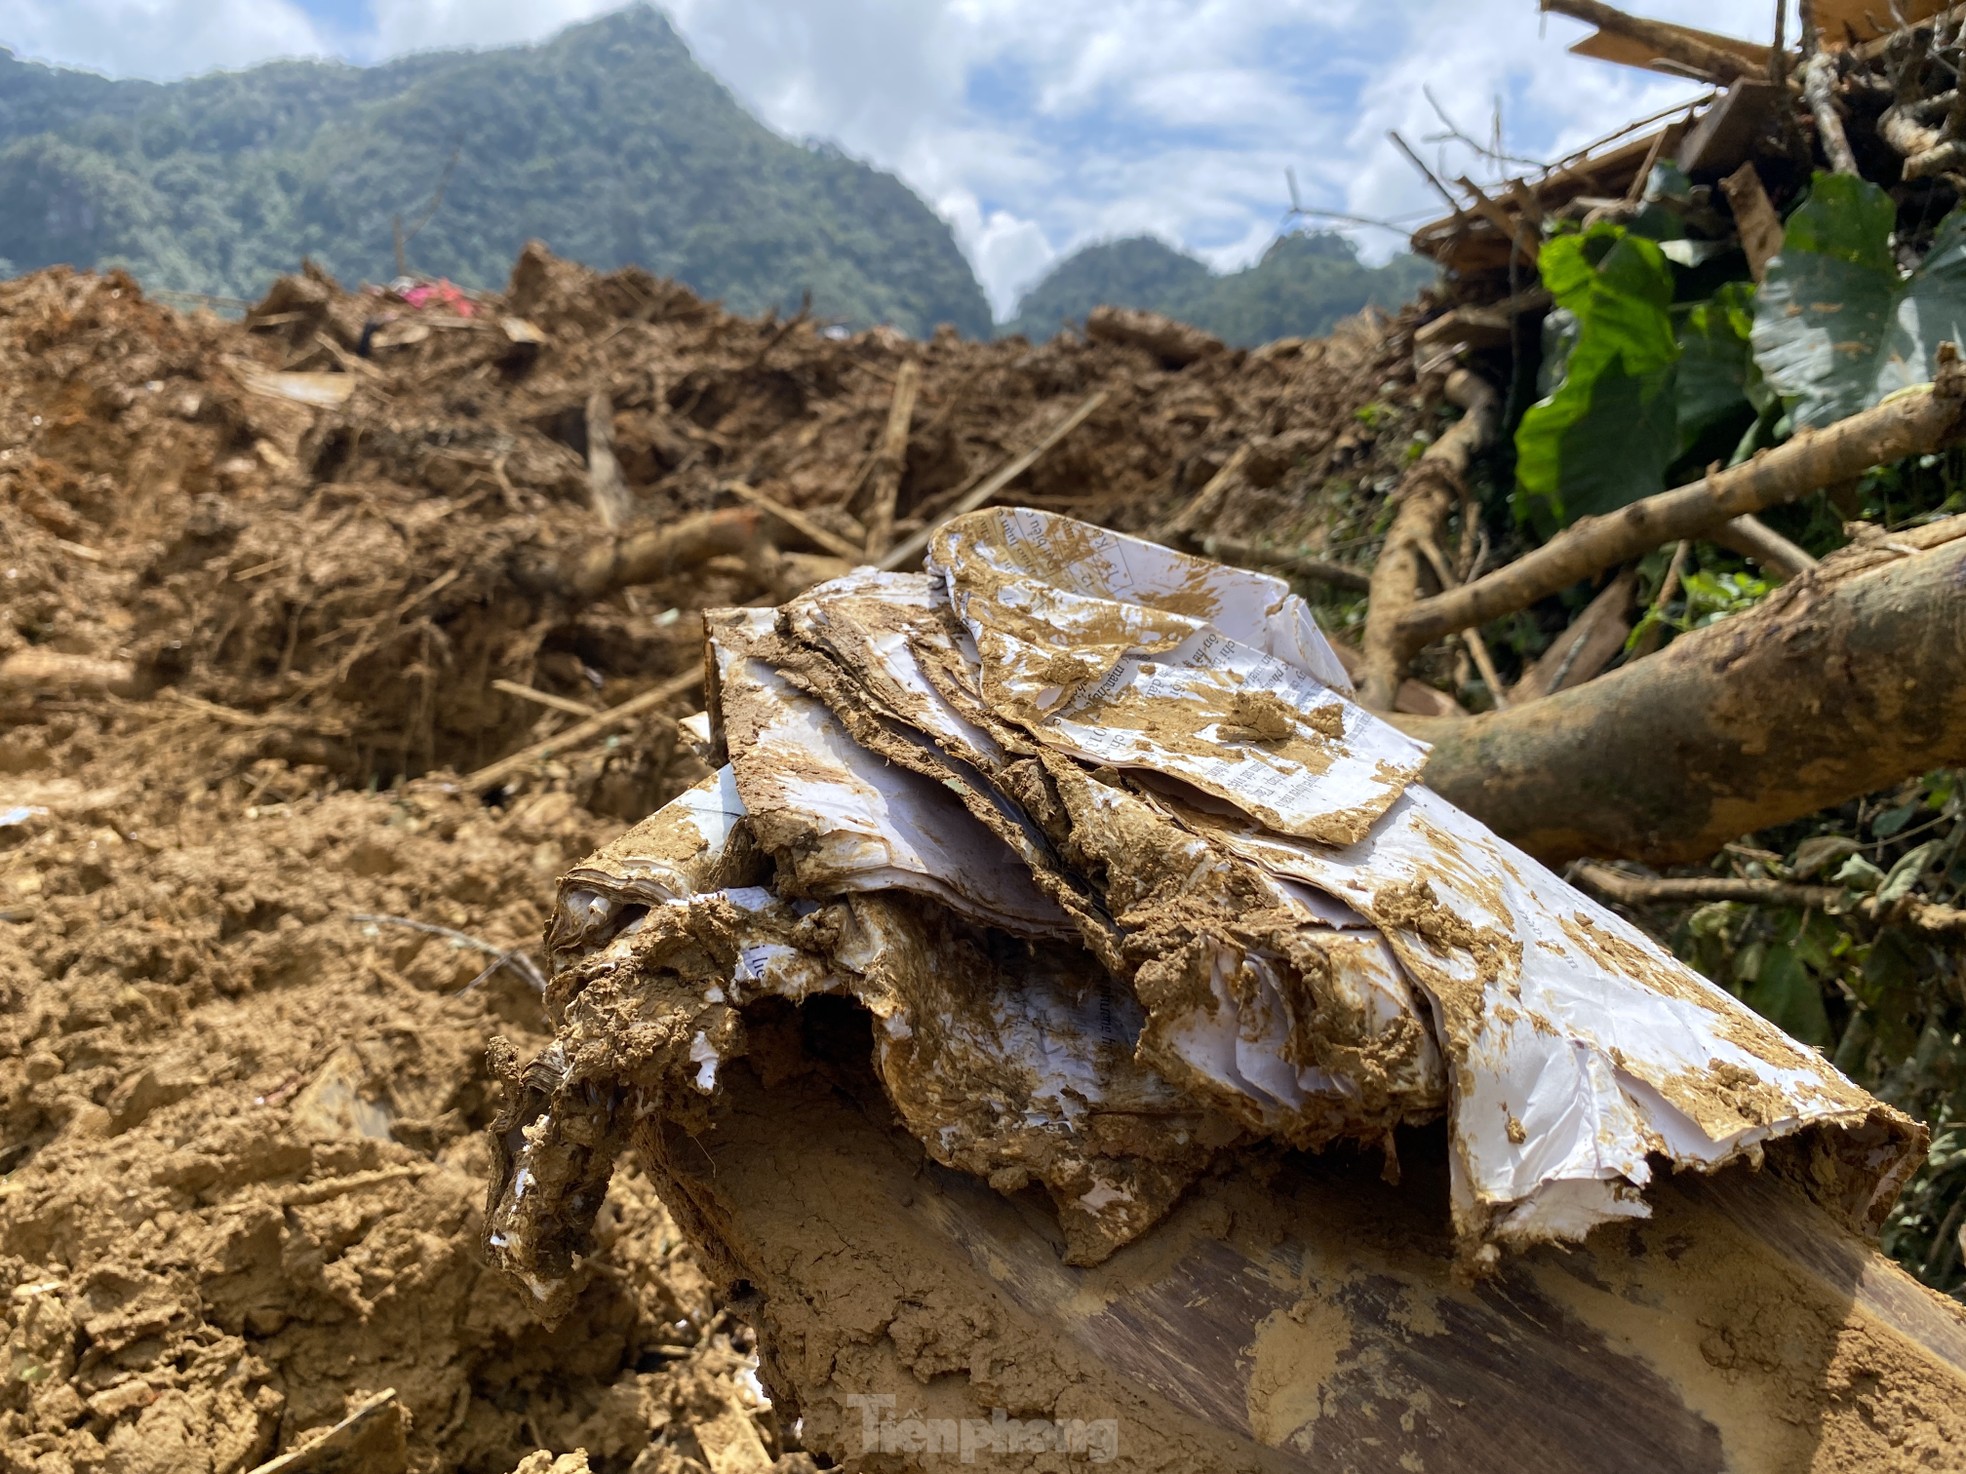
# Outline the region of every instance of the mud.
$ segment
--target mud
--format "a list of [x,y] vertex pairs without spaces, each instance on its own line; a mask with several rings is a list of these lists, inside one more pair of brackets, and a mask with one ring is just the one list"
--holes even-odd
[[[1021,511],[963,518],[938,540],[934,577],[853,574],[780,609],[719,611],[708,619],[719,775],[563,884],[552,933],[554,1043],[509,1075],[487,1244],[556,1314],[564,1311],[612,1165],[633,1146],[711,1268],[764,1330],[764,1382],[814,1449],[859,1468],[903,1467],[913,1455],[989,1452],[992,1467],[1058,1467],[1093,1457],[1129,1468],[1633,1468],[1943,1467],[1966,1427],[1906,1410],[1954,1398],[1966,1376],[1966,1326],[1953,1306],[1905,1289],[1859,1237],[1923,1151],[1922,1129],[1866,1096],[1631,929],[1416,785],[1380,803],[1370,839],[1341,849],[1264,829],[1170,760],[1107,767],[1045,727],[1070,678],[1045,648],[1080,636],[1072,671],[1127,662],[1269,674],[1216,626],[1155,646],[1185,612],[1107,597],[1104,563],[1287,641],[1285,590],[1072,525],[1071,582],[990,580],[1010,630],[986,622],[949,550],[1026,564],[1050,525]],[[1254,684],[1192,676],[1185,697],[1245,733],[1225,763],[1266,744]],[[1410,1196],[1359,1191],[1358,1164],[1376,1149],[1386,1179],[1418,1178]],[[1323,690],[1338,719],[1323,742],[1372,741],[1369,718]],[[1780,1345],[1746,1368],[1724,1358],[1771,1335]],[[1269,794],[1314,824],[1320,795]],[[661,876],[668,894],[634,905],[638,876]],[[1681,1353],[1693,1326],[1706,1333],[1698,1367]],[[736,867],[717,851],[741,835],[751,844]],[[1037,891],[1004,883],[1017,857]]]
[[[533,251],[472,319],[417,316],[309,273],[283,281],[244,324],[164,310],[125,277],[50,271],[0,285],[0,1338],[0,1470],[239,1473],[300,1449],[319,1468],[345,1443],[365,1470],[681,1471],[800,1467],[793,1429],[754,1392],[751,1336],[635,1168],[617,1170],[571,1289],[574,1314],[549,1331],[527,1291],[485,1267],[479,1249],[497,1083],[487,1056],[529,1057],[546,1042],[542,934],[558,877],[707,772],[674,725],[690,698],[478,795],[446,781],[579,720],[492,685],[498,679],[598,709],[700,665],[699,608],[785,599],[835,564],[782,525],[643,570],[643,582],[598,592],[583,570],[626,567],[638,537],[733,503],[719,488],[737,478],[853,540],[899,364],[918,359],[923,383],[898,498],[897,538],[915,530],[1099,387],[1109,402],[1015,485],[1017,497],[1144,530],[1172,516],[1246,442],[1262,451],[1216,512],[1212,531],[1316,546],[1334,514],[1304,492],[1334,476],[1377,496],[1430,414],[1410,372],[1410,321],[1363,320],[1330,342],[1218,355],[1176,372],[1123,343],[914,343],[880,332],[836,340],[813,323],[743,320],[639,272],[599,277]],[[589,502],[584,406],[604,388],[632,515],[611,547]],[[371,357],[357,354],[368,320],[383,322]],[[1383,405],[1370,434],[1352,410]]]

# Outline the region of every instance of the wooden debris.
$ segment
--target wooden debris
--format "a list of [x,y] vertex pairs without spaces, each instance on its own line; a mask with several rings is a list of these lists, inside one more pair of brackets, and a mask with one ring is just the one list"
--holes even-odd
[[1413,334],[1416,357],[1424,358],[1438,352],[1464,349],[1481,350],[1505,348],[1513,344],[1517,317],[1544,312],[1552,305],[1548,292],[1535,286],[1491,305],[1464,305],[1453,309],[1421,325]]
[[942,513],[938,521],[890,551],[877,564],[883,570],[894,570],[909,566],[925,552],[940,522],[978,509],[993,499],[1040,460],[1097,410],[1107,399],[1108,391],[1102,389],[1091,394],[1036,444],[988,477]]
[[519,571],[524,581],[576,599],[595,599],[616,589],[652,582],[719,556],[757,557],[763,547],[761,514],[753,508],[731,508],[683,517],[665,527],[647,529],[573,550],[572,555],[546,555]]
[[1666,630],[1664,611],[1678,592],[1683,571],[1691,551],[1691,541],[1682,539],[1676,546],[1658,590],[1645,617],[1649,622],[1640,634],[1631,651],[1630,660],[1636,660],[1655,652],[1664,642]]
[[691,670],[664,681],[617,706],[596,715],[564,731],[534,743],[465,777],[462,782],[469,791],[484,792],[499,786],[520,773],[545,760],[577,749],[634,721],[685,694],[699,689],[704,679],[701,670]]
[[1531,701],[1566,688],[1581,685],[1599,675],[1622,650],[1631,630],[1630,613],[1639,578],[1635,568],[1626,568],[1591,601],[1566,630],[1527,671],[1511,693],[1516,702]]
[[[1966,377],[1955,354],[1942,344],[1940,378],[1823,429],[1803,429],[1787,442],[1743,463],[1605,515],[1583,519],[1513,563],[1454,590],[1415,602],[1409,599],[1395,616],[1396,630],[1386,649],[1411,652],[1442,636],[1525,607],[1607,567],[1635,559],[1670,541],[1708,535],[1719,525],[1859,475],[1870,467],[1937,451],[1966,438]],[[1381,573],[1374,571],[1375,607]]]
[[585,703],[538,690],[524,684],[501,678],[490,682],[493,689],[554,710],[580,716],[591,716],[597,714],[597,708]]
[[1726,83],[1750,74],[1766,74],[1768,64],[1765,48],[1747,48],[1748,54],[1741,52],[1742,44],[1692,29],[1634,17],[1598,0],[1541,0],[1541,9],[1578,19],[1649,53],[1648,66],[1658,61],[1673,62],[1680,74]]
[[241,361],[228,361],[242,388],[251,393],[319,408],[338,408],[347,402],[361,380],[347,373],[283,372],[270,371]]
[[[1440,529],[1461,498],[1462,480],[1474,456],[1484,450],[1494,433],[1499,404],[1494,389],[1464,369],[1449,378],[1447,396],[1464,407],[1463,418],[1436,440],[1406,473],[1394,494],[1397,511],[1371,575],[1359,698],[1368,706],[1390,708],[1409,660],[1425,641],[1414,642],[1402,629],[1403,612],[1415,607],[1423,589],[1426,566],[1422,544],[1438,542]],[[1470,628],[1484,621],[1463,619],[1454,628]]]
[[1752,278],[1757,285],[1764,281],[1768,263],[1781,249],[1784,233],[1782,221],[1770,202],[1755,165],[1749,161],[1721,180],[1721,187],[1732,211]]
[[739,481],[727,481],[721,489],[747,502],[793,529],[825,550],[852,563],[862,562],[862,549],[850,540],[828,529],[803,512],[785,505],[764,492]]
[[250,1474],[401,1474],[409,1465],[406,1445],[407,1417],[392,1387],[370,1397],[340,1422],[295,1449],[257,1466]]
[[[1448,694],[1409,677],[1402,681],[1397,691],[1391,710],[1396,713],[1429,718],[1467,718],[1470,714]],[[1357,647],[1337,636],[1327,635],[1327,639],[1349,677],[1356,681],[1363,668],[1363,654]]]
[[1136,309],[1101,306],[1093,309],[1087,316],[1086,333],[1090,339],[1144,348],[1170,367],[1180,367],[1225,351],[1225,344],[1208,333],[1157,313]]
[[[1461,635],[1497,709],[1507,709],[1511,700],[1484,638],[1478,629],[1462,630]],[[1433,570],[1442,589],[1456,588],[1459,582],[1435,543],[1428,538],[1417,545]]]
[[1165,522],[1157,535],[1157,541],[1176,542],[1192,537],[1196,529],[1214,516],[1250,457],[1250,446],[1245,443],[1236,448],[1229,457],[1177,513]]
[[610,532],[617,531],[628,522],[632,504],[614,449],[612,402],[607,390],[598,388],[590,394],[585,407],[589,500],[604,527]]
[[1779,89],[1764,76],[1739,78],[1687,133],[1681,143],[1677,163],[1688,176],[1705,181],[1729,172],[1746,161],[1779,107],[1787,105],[1787,89]]
[[41,647],[27,647],[0,658],[0,691],[45,695],[88,694],[136,695],[139,685],[136,668],[128,661],[64,653]]
[[1574,865],[1571,878],[1607,899],[1631,907],[1659,904],[1678,906],[1716,901],[1779,905],[1834,914],[1854,914],[1872,922],[1902,925],[1930,933],[1966,935],[1966,910],[1907,897],[1896,903],[1880,902],[1877,896],[1854,894],[1839,887],[1798,883],[1776,879],[1723,876],[1671,877],[1641,876],[1587,859]]
[[[903,362],[897,375],[894,393],[877,457],[872,467],[873,487],[864,554],[870,561],[883,557],[891,540],[898,493],[905,470],[910,428],[920,383],[921,370],[918,360],[911,358]],[[857,555],[841,553],[852,559]]]
[[1819,144],[1834,173],[1858,174],[1858,168],[1835,104],[1835,62],[1829,54],[1819,50],[1805,64],[1802,71],[1804,94],[1817,127]]
[[1751,515],[1744,515],[1714,530],[1709,536],[1714,543],[1746,558],[1757,565],[1772,582],[1779,584],[1817,567],[1817,561],[1797,545]]
[[1966,621],[1956,617],[1966,579],[1966,515],[1917,530],[1945,540],[1907,554],[1859,541],[1749,611],[1679,636],[1664,650],[1539,701],[1453,723],[1401,722],[1435,745],[1422,781],[1548,863],[1589,855],[1659,864],[1697,863],[1744,833],[1794,820],[1878,789],[1880,774],[1917,773],[1966,759]]

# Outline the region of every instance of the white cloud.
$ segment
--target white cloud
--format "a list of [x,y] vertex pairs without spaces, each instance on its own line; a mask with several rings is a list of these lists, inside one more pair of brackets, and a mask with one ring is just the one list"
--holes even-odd
[[621,7],[622,0],[368,0],[373,26],[356,41],[365,58],[381,58],[430,49],[514,45],[542,40],[566,26]]
[[[1468,149],[1426,139],[1441,130],[1426,90],[1468,131],[1485,135],[1498,97],[1510,150],[1546,158],[1694,90],[1682,82],[1567,55],[1582,26],[1539,14],[1533,0],[1124,0],[671,0],[668,9],[697,56],[770,125],[794,137],[823,137],[901,176],[949,220],[999,313],[1059,256],[1091,240],[1145,232],[1183,243],[1219,269],[1245,265],[1265,248],[1288,201],[1285,170],[1293,170],[1305,203],[1409,222],[1439,212],[1439,198],[1385,138],[1395,128],[1448,174],[1490,172]],[[413,50],[537,41],[620,0],[370,0],[368,29],[343,37],[305,15],[336,0],[0,0],[0,41],[27,54],[127,74],[166,77],[278,55],[340,50],[365,61]],[[1771,23],[1766,0],[1648,0],[1647,13],[1761,38]],[[1398,235],[1362,230],[1355,238],[1377,257],[1401,245]]]
[[114,76],[171,79],[219,68],[245,66],[272,58],[326,55],[332,50],[323,32],[294,0],[0,0],[0,42],[22,58],[100,71]]
[[[1589,31],[1563,18],[1542,16],[1530,4],[1468,4],[1434,0],[1411,16],[1413,43],[1367,82],[1343,151],[1356,162],[1343,194],[1346,208],[1365,215],[1403,217],[1442,213],[1440,197],[1385,136],[1395,129],[1448,180],[1462,173],[1491,178],[1498,171],[1462,144],[1425,140],[1444,131],[1427,93],[1468,133],[1485,138],[1499,103],[1506,151],[1551,161],[1633,120],[1702,94],[1694,83],[1571,55],[1566,48]],[[1773,13],[1763,0],[1649,0],[1647,15],[1766,41]]]

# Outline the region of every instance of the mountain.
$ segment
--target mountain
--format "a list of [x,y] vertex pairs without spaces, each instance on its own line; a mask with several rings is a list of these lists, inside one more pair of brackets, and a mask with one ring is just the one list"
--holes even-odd
[[479,287],[500,284],[527,238],[599,268],[636,263],[747,313],[794,306],[808,289],[816,312],[860,325],[883,321],[920,335],[945,322],[978,337],[992,331],[989,307],[948,226],[900,181],[830,147],[797,145],[767,130],[699,65],[662,15],[642,5],[570,29],[540,46],[417,56],[369,68],[318,62],[283,62],[171,84],[122,81],[0,58],[0,261],[19,271],[54,263],[127,266],[146,286],[252,297],[306,254],[347,280],[394,276],[393,220],[415,225],[442,181],[442,202],[408,247],[410,267]]
[[1361,264],[1349,240],[1332,233],[1299,232],[1278,237],[1255,265],[1231,274],[1217,274],[1197,260],[1151,237],[1136,237],[1086,247],[1058,265],[1019,302],[1017,314],[1000,331],[1048,339],[1064,325],[1080,323],[1093,306],[1108,305],[1151,309],[1199,326],[1233,344],[1249,346],[1287,336],[1325,334],[1338,319],[1371,304],[1390,310],[1404,303],[1433,278],[1433,267],[1407,254],[1377,268]]

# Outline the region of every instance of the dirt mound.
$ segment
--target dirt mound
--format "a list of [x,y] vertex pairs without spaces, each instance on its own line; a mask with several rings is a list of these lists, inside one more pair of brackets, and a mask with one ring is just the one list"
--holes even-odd
[[[504,297],[424,310],[309,273],[286,280],[241,324],[163,310],[126,278],[51,271],[0,286],[0,1061],[1,1469],[244,1471],[303,1444],[389,1388],[396,1398],[361,1420],[370,1468],[505,1471],[534,1449],[586,1450],[595,1472],[793,1467],[804,1458],[755,1393],[749,1331],[719,1307],[645,1180],[617,1174],[570,1320],[549,1333],[521,1291],[479,1261],[496,1035],[529,1056],[548,1038],[537,991],[540,934],[558,874],[707,771],[659,712],[520,774],[491,795],[445,781],[700,663],[700,607],[782,599],[840,564],[835,548],[726,490],[735,481],[856,547],[901,366],[918,362],[921,388],[896,489],[896,541],[928,524],[1097,390],[1107,398],[1007,494],[1133,530],[1162,528],[1211,483],[1206,532],[1289,547],[1323,542],[1332,512],[1302,492],[1337,475],[1358,485],[1366,524],[1424,418],[1406,322],[1361,321],[1330,342],[1204,354],[1179,369],[1131,340],[916,344],[884,332],[842,337],[809,320],[742,320],[638,271],[599,276],[529,251]],[[611,442],[629,514],[616,529],[597,514],[595,431]],[[706,512],[738,535],[676,542]]]

